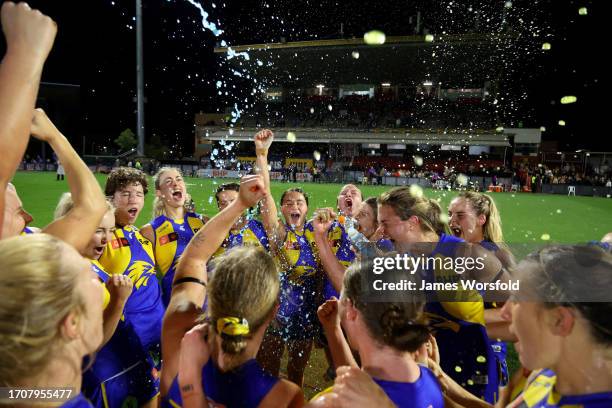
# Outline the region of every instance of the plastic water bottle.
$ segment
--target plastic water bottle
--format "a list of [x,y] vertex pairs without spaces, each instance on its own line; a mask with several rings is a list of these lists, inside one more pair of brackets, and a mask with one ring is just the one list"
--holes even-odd
[[348,236],[351,241],[353,246],[360,252],[362,252],[369,242],[367,238],[355,228],[354,220],[350,216],[345,218],[344,226]]

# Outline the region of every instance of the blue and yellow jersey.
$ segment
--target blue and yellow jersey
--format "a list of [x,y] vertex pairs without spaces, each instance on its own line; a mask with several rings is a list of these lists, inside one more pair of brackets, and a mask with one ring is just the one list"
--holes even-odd
[[[509,374],[506,360],[507,352],[507,346],[505,342],[490,338],[491,345],[498,364],[498,376],[499,386],[506,386],[509,381]],[[482,247],[492,252],[496,252],[500,249],[498,245],[491,241],[487,240],[484,240],[479,243]],[[485,309],[492,309],[497,308],[500,306],[495,303],[485,302]]]
[[[125,402],[133,401],[137,406],[145,404],[155,397],[159,391],[159,381],[153,360],[144,349],[136,332],[129,319],[124,315],[118,323],[117,327],[111,338],[96,354],[94,362],[83,374],[82,391],[96,408],[122,407]],[[111,276],[98,261],[91,260],[92,269],[105,284]],[[105,309],[108,304],[107,297],[111,298],[105,286]]]
[[161,290],[156,276],[155,265],[155,259],[151,242],[142,236],[135,226],[126,226],[115,231],[113,238],[107,245],[99,261],[105,270],[110,273],[127,275],[133,282],[133,289],[124,309],[125,316],[129,318],[144,348],[156,354],[160,348],[161,326],[164,310],[161,298]]
[[612,407],[612,392],[604,392],[580,395],[566,396],[562,396],[555,391],[556,376],[550,369],[545,369],[540,372],[527,386],[524,392],[514,401],[507,406],[510,408],[607,408]]
[[[331,246],[332,251],[340,263],[347,269],[356,257],[351,247],[351,241],[343,225],[337,221],[334,221],[328,231],[327,239]],[[333,296],[339,299],[339,293],[336,291],[324,272],[323,273],[324,280],[323,293],[323,297],[322,301],[328,300]],[[305,228],[305,235],[314,253],[315,259],[320,263],[317,246],[314,241],[314,236],[312,223],[308,223],[308,228]]]
[[262,223],[254,219],[250,219],[240,231],[232,230],[229,232],[221,245],[213,255],[211,260],[224,254],[233,247],[242,246],[260,246],[269,251],[269,245],[268,238]]
[[[263,370],[254,358],[249,360],[240,366],[230,371],[222,372],[217,368],[211,358],[202,369],[202,385],[210,406],[235,407],[257,407],[279,380]],[[177,379],[175,378],[166,396],[161,399],[161,408],[175,408],[183,406]]]
[[[459,291],[453,293],[459,301],[432,301],[427,303],[425,309],[430,326],[434,332],[440,351],[441,366],[453,379],[475,395],[491,403],[496,402],[499,383],[497,361],[495,357],[487,335],[484,318],[484,302],[481,294],[475,290],[462,290],[459,283]],[[463,240],[453,236],[442,234],[436,247],[429,257],[453,258]],[[452,269],[444,268],[445,261],[435,265],[434,270],[426,270],[423,278],[429,282],[444,282],[448,283],[459,282],[460,276]],[[433,295],[435,300],[436,293],[428,295]]]
[[[392,402],[399,408],[427,407],[428,408],[444,408],[444,398],[439,384],[434,374],[427,368],[419,365],[421,374],[417,381],[412,383],[381,380],[376,378],[372,378],[383,390]],[[320,397],[333,391],[333,386],[332,386],[315,395],[310,401],[314,401]]]
[[276,259],[279,264],[281,273],[280,278],[281,287],[280,294],[280,304],[273,330],[277,330],[279,335],[286,341],[293,340],[310,339],[314,338],[317,325],[316,311],[320,302],[322,287],[322,275],[313,248],[314,237],[312,233],[313,229],[311,222],[307,222],[300,233],[284,224],[287,232],[285,240],[276,252]]
[[190,241],[193,237],[202,227],[204,223],[201,215],[194,213],[186,213],[182,219],[175,220],[162,215],[153,220],[151,224],[154,236],[154,252],[157,265],[163,277],[161,281],[162,289],[162,300],[165,307],[169,304],[172,288],[172,283],[175,273],[177,262]]
[[[293,340],[314,338],[318,323],[316,312],[317,308],[325,299],[338,294],[328,280],[321,267],[315,242],[312,221],[307,221],[301,234],[285,224],[287,232],[286,238],[276,255],[281,271],[281,283],[280,306],[277,318],[280,326],[281,336],[287,340]],[[342,263],[348,266],[354,258],[354,254],[351,249],[349,240],[344,228],[336,222],[329,228],[328,239],[332,246],[333,252]]]
[[111,275],[107,273],[99,263],[99,262],[95,260],[91,260],[91,265],[92,269],[98,276],[103,285],[102,284],[104,294],[103,307],[105,310],[108,305],[110,301],[110,294],[105,284],[107,282]]

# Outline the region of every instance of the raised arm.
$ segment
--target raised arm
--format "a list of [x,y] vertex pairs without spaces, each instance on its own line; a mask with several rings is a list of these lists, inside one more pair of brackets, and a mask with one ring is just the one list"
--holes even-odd
[[161,395],[165,395],[178,371],[180,343],[186,331],[190,329],[201,312],[201,308],[204,303],[206,293],[205,288],[207,281],[206,263],[222,243],[231,227],[247,208],[254,206],[264,195],[264,184],[260,175],[242,177],[238,198],[217,215],[209,220],[190,242],[181,257],[177,267],[171,299],[164,317],[162,332],[162,355],[164,363],[161,380]]
[[332,358],[335,367],[348,366],[358,367],[348,344],[341,329],[340,320],[338,309],[338,299],[332,297],[320,306],[316,312],[323,328],[328,344]]
[[36,109],[32,120],[31,131],[32,135],[42,141],[49,143],[64,167],[74,205],[72,209],[64,216],[47,225],[42,231],[60,238],[74,247],[80,252],[84,250],[99,224],[107,209],[104,195],[96,178],[87,166],[81,159],[65,137],[53,124],[42,109]]
[[0,162],[0,218],[0,233],[4,214],[4,192],[19,165],[27,146],[30,134],[30,126],[44,63],[52,47],[58,27],[52,20],[37,10],[33,10],[25,3],[16,4],[8,1],[3,3],[0,14],[3,33],[6,39],[7,50],[0,64],[0,130],[0,151],[2,155]]
[[323,268],[334,288],[338,293],[342,290],[344,275],[346,269],[334,254],[330,243],[327,238],[328,231],[334,220],[336,215],[331,208],[323,208],[316,211],[313,218],[314,236],[315,242]]
[[254,139],[256,150],[256,172],[262,176],[265,186],[266,195],[262,203],[262,221],[267,234],[270,239],[271,243],[275,245],[285,240],[286,235],[286,231],[279,221],[276,204],[271,193],[270,184],[270,180],[267,157],[269,148],[271,146],[274,136],[272,131],[268,129],[264,129],[256,134]]

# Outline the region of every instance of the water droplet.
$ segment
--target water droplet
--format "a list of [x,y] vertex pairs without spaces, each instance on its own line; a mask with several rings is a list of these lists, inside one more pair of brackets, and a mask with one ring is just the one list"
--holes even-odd
[[464,174],[459,174],[456,179],[457,183],[461,186],[465,186],[467,185],[469,180],[467,176]]
[[289,142],[294,143],[295,143],[296,139],[296,134],[293,132],[288,132],[286,137]]
[[569,104],[574,103],[577,101],[577,97],[575,96],[565,96],[561,98],[561,104]]
[[456,366],[455,369],[456,372],[458,373],[462,372],[462,368],[460,366]]
[[547,42],[542,44],[542,50],[550,50],[551,48],[551,44]]
[[580,14],[578,15],[584,16],[588,14],[588,11],[586,7],[581,7],[578,12]]
[[487,360],[485,356],[479,355],[478,357],[477,355],[476,361],[479,363],[485,363]]
[[315,161],[319,161],[321,158],[321,153],[319,151],[315,150],[313,153],[313,158],[314,156]]
[[416,184],[412,184],[409,189],[410,194],[415,197],[419,198],[423,196],[423,190],[420,186]]
[[566,124],[567,123],[563,120],[559,120],[558,122],[559,126],[565,126]]
[[425,42],[429,42],[430,43],[434,41],[434,36],[431,34],[427,34],[425,37]]
[[353,51],[351,55],[352,55],[352,58],[356,59],[360,59],[359,58],[360,55],[358,51]]
[[385,34],[381,31],[376,30],[372,30],[364,34],[364,42],[369,45],[380,45],[385,43],[386,39],[386,38]]
[[541,240],[546,241],[550,240],[550,235],[546,233],[544,235],[543,233],[541,237],[540,238]]

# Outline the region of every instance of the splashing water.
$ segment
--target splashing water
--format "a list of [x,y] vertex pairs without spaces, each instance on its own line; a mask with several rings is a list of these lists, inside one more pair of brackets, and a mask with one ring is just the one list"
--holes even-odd
[[242,112],[239,108],[236,102],[234,105],[234,107],[231,113],[232,117],[231,122],[234,124],[240,117]]
[[250,60],[250,54],[249,56],[248,52],[238,52],[234,51],[231,47],[228,47],[227,50],[227,57],[225,57],[229,60],[235,57],[243,57],[246,61]]
[[209,22],[208,19],[209,14],[205,11],[201,5],[193,0],[186,0],[199,10],[200,14],[202,18],[202,27],[209,30],[217,37],[223,33],[224,31],[217,28],[216,24]]

